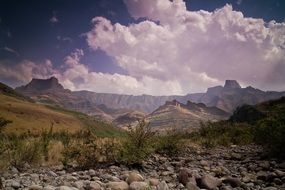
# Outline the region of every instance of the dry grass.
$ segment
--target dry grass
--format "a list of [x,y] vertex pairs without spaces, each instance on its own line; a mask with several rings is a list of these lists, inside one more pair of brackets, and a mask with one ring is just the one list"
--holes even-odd
[[71,114],[59,112],[55,110],[50,109],[43,105],[20,100],[12,97],[7,96],[0,94],[0,116],[12,121],[14,121],[6,127],[5,132],[9,132],[20,133],[30,131],[31,133],[35,133],[40,132],[44,130],[48,130],[53,122],[53,128],[55,132],[60,131],[69,131],[70,133],[74,133],[80,130],[84,129],[85,125],[80,119]]

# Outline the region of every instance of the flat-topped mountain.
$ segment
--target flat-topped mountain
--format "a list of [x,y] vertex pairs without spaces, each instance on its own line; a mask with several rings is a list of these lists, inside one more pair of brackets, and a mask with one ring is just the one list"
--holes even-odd
[[52,77],[48,79],[31,79],[33,80],[29,83],[27,85],[16,88],[15,90],[20,91],[26,93],[30,93],[46,91],[55,91],[57,92],[62,91],[66,91],[63,87],[59,82],[57,78],[53,77]]

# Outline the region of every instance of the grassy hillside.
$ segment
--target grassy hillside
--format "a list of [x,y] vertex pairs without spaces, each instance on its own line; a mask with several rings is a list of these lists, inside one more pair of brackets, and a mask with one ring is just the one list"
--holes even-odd
[[91,129],[93,131],[99,136],[108,136],[119,135],[120,131],[114,127],[103,122],[94,119],[84,114],[56,107],[48,106],[27,101],[17,97],[13,96],[6,96],[12,94],[10,93],[5,95],[2,93],[0,93],[0,117],[13,121],[5,127],[5,132],[11,133],[9,132],[20,133],[25,132],[38,133],[44,130],[48,130],[53,124],[53,131],[67,131],[71,133],[75,133],[81,130]]

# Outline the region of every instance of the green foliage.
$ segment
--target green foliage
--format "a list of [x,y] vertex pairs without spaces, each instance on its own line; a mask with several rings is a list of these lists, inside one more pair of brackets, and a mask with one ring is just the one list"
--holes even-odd
[[117,141],[113,138],[104,139],[100,139],[94,135],[91,132],[87,134],[86,135],[82,142],[81,140],[74,141],[66,146],[63,152],[63,159],[62,161],[64,165],[66,165],[72,161],[76,161],[78,165],[79,168],[83,169],[87,169],[95,166],[99,163],[104,163],[109,162],[107,163],[115,162],[118,154],[119,149]]
[[50,142],[52,139],[53,127],[53,123],[52,123],[49,131],[43,131],[41,134],[41,141],[42,153],[43,151],[45,161],[48,161],[48,157],[49,147]]
[[139,121],[138,125],[134,127],[130,126],[127,135],[126,139],[124,140],[122,144],[122,149],[120,150],[119,161],[128,164],[139,164],[150,155],[150,153],[154,151],[154,145],[152,142],[154,135],[154,134],[151,130],[148,124],[145,123],[145,121]]
[[163,135],[157,136],[157,139],[156,152],[166,154],[170,156],[176,155],[178,153],[184,148],[182,140],[184,136],[183,131],[173,130],[168,130],[165,135]]
[[32,165],[35,165],[41,162],[41,153],[42,149],[41,148],[41,143],[39,140],[33,139],[35,140],[25,141],[21,140],[17,138],[14,139],[10,140],[6,143],[7,148],[5,152],[5,156],[8,158],[8,162],[10,166],[13,166],[20,170],[23,168],[25,163]]
[[285,124],[284,119],[272,119],[268,118],[259,122],[259,123],[255,128],[255,142],[262,145],[269,154],[270,156],[277,157],[283,159],[285,158],[285,145],[284,147],[285,141]]
[[235,110],[233,114],[230,118],[229,121],[233,122],[237,122],[240,123],[245,122],[249,124],[254,124],[258,121],[264,118],[266,115],[253,106],[249,105],[244,105],[240,107],[239,107]]
[[223,146],[227,146],[233,144],[238,144],[238,145],[251,143],[253,140],[252,130],[252,126],[248,124],[244,123],[231,123],[226,121],[222,121],[220,122],[212,122],[202,123],[200,128],[196,133],[192,134],[192,139],[193,139],[197,142],[199,142],[206,147],[210,148],[213,147],[222,145]]

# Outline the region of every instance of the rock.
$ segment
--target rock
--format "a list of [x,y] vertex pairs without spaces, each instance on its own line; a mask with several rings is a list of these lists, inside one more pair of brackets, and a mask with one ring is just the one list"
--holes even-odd
[[241,182],[238,178],[228,177],[226,177],[223,181],[223,182],[232,186],[233,187],[240,187],[242,183]]
[[279,190],[275,187],[265,187],[267,188],[263,188],[262,190]]
[[223,186],[219,189],[222,190],[232,190],[232,187],[230,186]]
[[57,177],[58,176],[55,172],[51,171],[49,171],[48,174],[53,177]]
[[127,183],[130,184],[135,181],[143,181],[144,179],[141,175],[135,172],[130,172],[129,175],[126,180]]
[[32,190],[42,190],[44,188],[42,186],[36,185],[32,185],[27,189]]
[[107,186],[108,187],[112,190],[127,190],[129,189],[129,185],[125,182],[123,181],[119,181],[121,182],[110,182],[106,184]]
[[259,162],[259,166],[263,168],[264,169],[268,170],[270,168],[270,164],[269,161],[264,161],[260,163]]
[[19,189],[21,187],[20,183],[14,180],[11,182],[11,187],[13,187],[15,189]]
[[256,174],[257,178],[257,179],[261,180],[266,181],[268,177],[267,173],[264,171],[260,171]]
[[85,186],[84,185],[83,181],[77,181],[75,182],[74,183],[74,187],[79,188],[77,189],[81,189]]
[[89,169],[88,174],[89,175],[92,177],[96,175],[96,174],[95,170],[91,169]]
[[56,188],[52,186],[48,185],[49,186],[46,186],[42,189],[45,190],[55,190]]
[[200,163],[202,166],[209,166],[209,163],[207,161],[203,160],[201,160]]
[[149,182],[151,186],[157,186],[159,184],[159,180],[154,178],[150,178],[152,179],[149,179]]
[[101,188],[100,184],[96,182],[92,181],[93,182],[89,182],[91,183],[89,184],[87,189],[90,190],[100,190]]
[[201,189],[194,184],[192,182],[188,182],[186,185],[187,190],[199,190]]
[[185,187],[187,183],[190,182],[194,184],[195,185],[196,185],[196,181],[194,176],[192,174],[191,170],[183,168],[183,169],[180,170],[178,177],[178,181],[184,185]]
[[148,184],[145,182],[139,181],[135,181],[131,183],[129,189],[132,190],[148,190],[149,188]]
[[203,176],[202,175],[201,182],[201,187],[204,188],[209,189],[213,189],[221,185],[222,183],[223,182],[219,179],[208,174],[207,174]]
[[157,190],[169,190],[169,188],[166,182],[164,181],[163,181],[159,183],[157,187]]
[[61,186],[56,189],[57,190],[79,190],[77,188],[65,186]]
[[241,160],[242,156],[240,154],[233,152],[230,154],[231,159],[234,160]]

